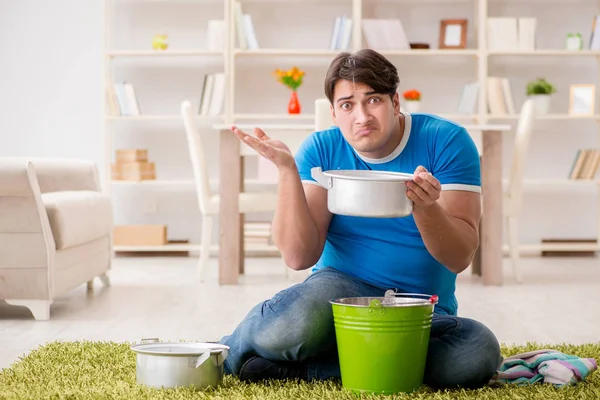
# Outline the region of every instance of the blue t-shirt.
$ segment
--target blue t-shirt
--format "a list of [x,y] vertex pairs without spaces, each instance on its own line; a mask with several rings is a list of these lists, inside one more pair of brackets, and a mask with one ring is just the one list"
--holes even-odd
[[[323,253],[314,268],[331,267],[367,282],[385,288],[396,289],[400,292],[434,294],[440,296],[436,312],[456,315],[458,306],[455,295],[456,275],[436,260],[427,250],[412,215],[401,218],[375,218],[344,216],[334,214],[330,224]],[[459,190],[481,192],[479,152],[468,132],[460,125],[436,116],[427,114],[405,114],[405,128],[403,137],[399,145],[389,156],[379,159],[368,159],[358,154],[346,141],[337,127],[313,133],[303,143],[296,155],[296,160],[301,180],[305,183],[317,184],[311,176],[311,168],[320,167],[324,170],[377,170],[413,173],[419,165],[424,166],[442,184],[442,190]]]

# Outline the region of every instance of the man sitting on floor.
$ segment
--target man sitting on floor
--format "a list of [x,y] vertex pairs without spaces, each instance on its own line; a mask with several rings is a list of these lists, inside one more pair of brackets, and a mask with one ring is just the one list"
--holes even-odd
[[[231,347],[224,371],[250,381],[274,378],[326,379],[340,376],[332,311],[330,300],[343,297],[382,296],[390,289],[405,293],[425,293],[439,295],[432,323],[424,383],[433,387],[478,387],[487,383],[501,364],[499,344],[493,333],[479,322],[458,316],[455,289],[456,275],[468,267],[478,246],[478,227],[480,216],[480,168],[478,151],[468,133],[460,125],[432,115],[401,113],[397,90],[399,80],[396,68],[384,57],[370,48],[353,54],[342,52],[332,62],[325,78],[325,93],[330,102],[334,126],[324,131],[316,132],[306,139],[295,158],[283,142],[271,139],[260,129],[256,128],[253,136],[232,127],[238,137],[276,165],[279,172],[279,197],[272,230],[273,239],[288,266],[296,271],[314,267],[314,272],[303,282],[290,287],[254,307],[230,336],[223,337],[221,342]],[[327,190],[316,183],[311,174],[312,167],[320,167],[324,170],[376,170],[414,173],[414,180],[407,183],[407,193],[414,205],[412,215],[402,218],[368,218],[332,215],[327,208]]]

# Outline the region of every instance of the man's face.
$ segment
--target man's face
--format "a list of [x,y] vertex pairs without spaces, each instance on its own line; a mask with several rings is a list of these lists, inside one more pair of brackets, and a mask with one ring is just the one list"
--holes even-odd
[[393,102],[388,94],[374,93],[372,88],[367,85],[360,83],[353,84],[350,80],[339,80],[334,87],[334,102],[332,108],[332,115],[334,123],[338,126],[348,143],[360,153],[370,158],[380,158],[385,156],[389,146],[385,146],[389,143],[397,122],[400,110],[398,93],[395,93]]

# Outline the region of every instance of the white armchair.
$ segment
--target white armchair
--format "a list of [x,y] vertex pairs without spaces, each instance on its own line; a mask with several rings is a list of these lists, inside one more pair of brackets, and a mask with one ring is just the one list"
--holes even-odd
[[50,313],[50,306],[55,298],[86,282],[90,291],[94,277],[99,276],[105,285],[110,284],[106,272],[110,269],[112,252],[111,245],[111,233],[113,225],[112,205],[110,198],[102,194],[95,164],[87,161],[68,159],[48,159],[0,158],[0,299],[10,304],[28,307],[36,320],[48,320]]

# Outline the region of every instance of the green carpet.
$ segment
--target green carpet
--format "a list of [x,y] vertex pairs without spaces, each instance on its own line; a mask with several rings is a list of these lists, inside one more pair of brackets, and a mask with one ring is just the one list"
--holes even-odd
[[[432,391],[425,387],[410,395],[384,396],[365,395],[360,397],[342,389],[340,384],[332,381],[313,384],[290,382],[274,382],[270,384],[246,384],[227,376],[222,387],[201,392],[195,392],[188,388],[163,390],[143,388],[137,385],[135,379],[135,353],[129,349],[130,343],[85,342],[53,342],[34,350],[7,369],[0,370],[0,399],[186,399],[224,399],[231,400],[254,399],[302,400],[311,399],[339,400],[374,399],[435,399],[439,400],[454,399],[600,399],[600,374],[596,371],[584,381],[576,385],[561,388],[539,383],[525,387],[509,386],[471,390]],[[569,345],[543,345],[532,343],[525,346],[502,347],[503,356],[507,356],[540,348],[554,348],[567,354],[600,359],[600,343],[579,346]]]

